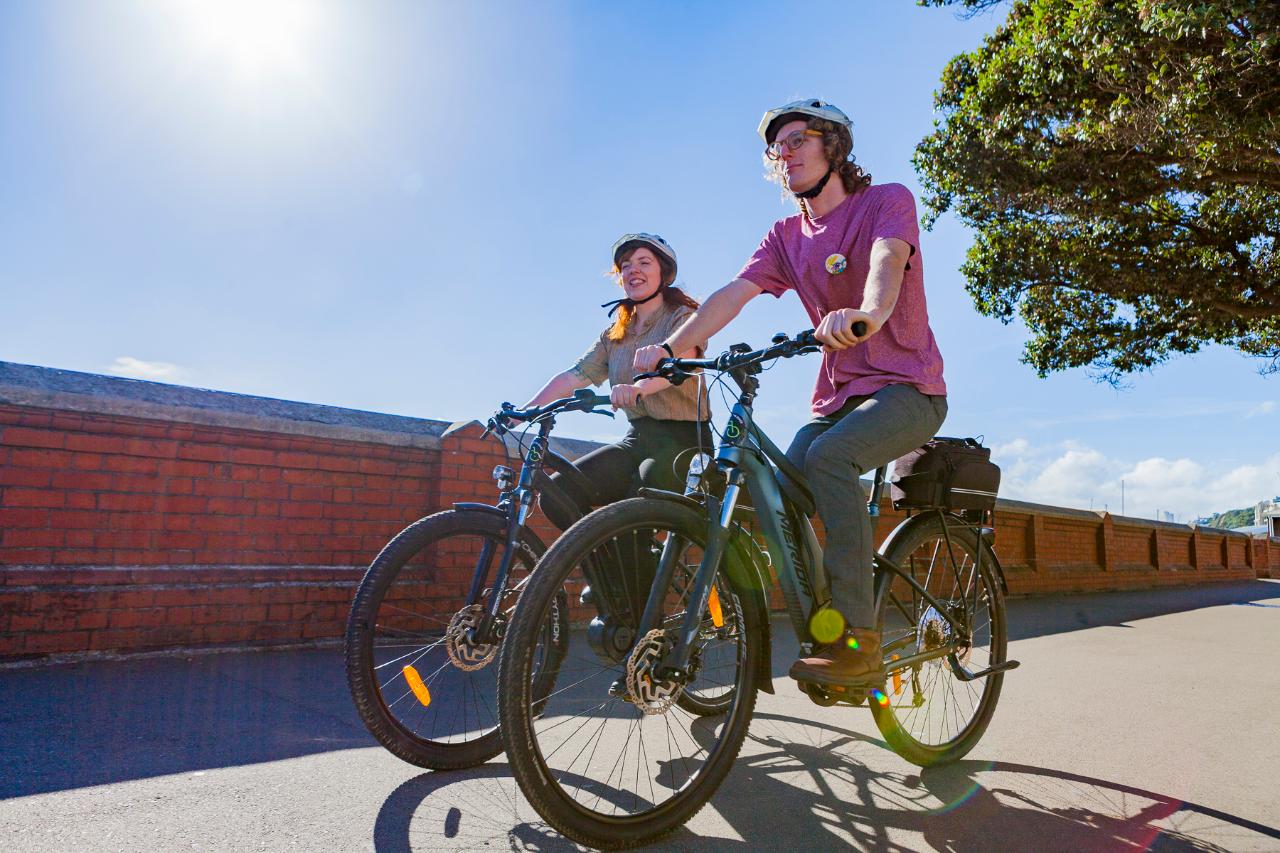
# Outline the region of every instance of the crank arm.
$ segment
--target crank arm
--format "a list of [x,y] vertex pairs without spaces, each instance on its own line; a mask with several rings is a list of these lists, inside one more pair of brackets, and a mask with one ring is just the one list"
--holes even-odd
[[949,662],[954,673],[959,680],[969,682],[995,674],[1015,669],[1020,666],[1020,660],[1008,661],[975,673],[971,673],[958,664],[953,657]]

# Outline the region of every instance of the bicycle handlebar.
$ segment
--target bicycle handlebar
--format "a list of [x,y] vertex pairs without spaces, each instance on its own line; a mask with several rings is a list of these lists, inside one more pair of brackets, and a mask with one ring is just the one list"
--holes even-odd
[[[814,337],[814,330],[810,329],[789,337],[784,333],[779,333],[772,338],[772,346],[753,351],[745,344],[735,345],[715,358],[694,359],[666,358],[660,360],[653,371],[636,375],[633,381],[656,377],[663,378],[678,384],[688,378],[693,370],[713,370],[719,372],[726,372],[776,358],[786,358],[818,351],[822,348],[822,344]],[[859,321],[854,323],[851,329],[856,336],[861,337],[866,334],[866,323]]]
[[573,396],[554,400],[542,406],[523,409],[516,409],[510,402],[503,402],[498,412],[488,420],[484,434],[491,432],[503,433],[515,423],[535,421],[548,414],[573,411],[580,411],[614,417],[613,411],[597,411],[596,406],[610,405],[610,397],[596,394],[584,389],[578,389]]

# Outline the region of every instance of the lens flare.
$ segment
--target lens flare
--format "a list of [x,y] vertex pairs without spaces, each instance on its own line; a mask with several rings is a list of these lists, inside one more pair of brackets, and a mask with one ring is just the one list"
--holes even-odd
[[847,638],[846,643],[847,647],[852,650],[856,650],[860,647],[857,639],[851,636]]
[[826,644],[835,642],[845,630],[845,620],[839,611],[832,608],[822,608],[810,620],[810,631],[815,641]]
[[883,691],[878,688],[872,690],[871,695],[872,699],[881,707],[887,707],[889,703],[889,698]]

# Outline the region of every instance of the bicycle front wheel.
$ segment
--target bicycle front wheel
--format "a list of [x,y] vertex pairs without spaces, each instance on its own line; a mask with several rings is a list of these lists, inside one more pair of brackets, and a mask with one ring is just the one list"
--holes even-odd
[[[356,708],[367,728],[385,748],[405,761],[430,769],[457,769],[481,764],[502,751],[496,709],[498,640],[477,643],[472,632],[493,591],[486,589],[479,604],[467,607],[467,596],[476,573],[483,572],[491,585],[505,548],[507,520],[497,513],[469,510],[448,510],[419,520],[395,536],[374,559],[354,598],[346,633],[346,670]],[[533,678],[552,681],[568,625],[567,597],[559,590],[539,630],[547,636]],[[544,546],[527,530],[517,544],[498,619],[505,623]]]
[[[746,606],[727,584],[725,563],[716,574],[718,606],[707,606],[688,669],[696,676],[685,684],[665,679],[660,665],[690,604],[691,582],[702,558],[707,526],[705,514],[684,505],[658,499],[634,498],[599,509],[576,523],[548,550],[517,605],[500,659],[499,718],[512,772],[529,802],[547,822],[572,840],[613,850],[647,843],[682,825],[708,801],[737,757],[748,727],[756,696],[755,677],[763,649],[763,630],[754,607]],[[671,549],[675,566],[658,627],[639,638],[626,633],[636,626],[618,625],[598,616],[589,630],[572,630],[555,687],[541,695],[532,679],[543,624],[559,590],[579,572],[617,561],[620,555],[652,567],[665,547]],[[623,573],[644,573],[645,567],[621,565]]]
[[[885,557],[908,573],[934,598],[935,605],[904,581],[889,574],[893,581],[881,599],[879,616],[887,677],[884,687],[869,698],[869,705],[879,729],[893,750],[912,763],[925,766],[954,762],[965,755],[976,745],[989,724],[1001,691],[1003,672],[967,681],[965,676],[1005,662],[1007,644],[1004,599],[995,570],[994,557],[973,528],[961,526],[946,529],[941,515],[924,516],[893,542]],[[914,655],[947,650],[946,654],[905,667],[896,662]],[[968,627],[967,637],[957,631],[936,604],[956,621]]]

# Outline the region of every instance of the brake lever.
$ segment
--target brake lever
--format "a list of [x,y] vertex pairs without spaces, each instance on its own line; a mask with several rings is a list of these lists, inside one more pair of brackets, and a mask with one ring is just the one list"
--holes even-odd
[[606,416],[611,418],[615,418],[615,412],[607,410],[596,409],[586,410],[586,413],[591,414],[596,414]]

